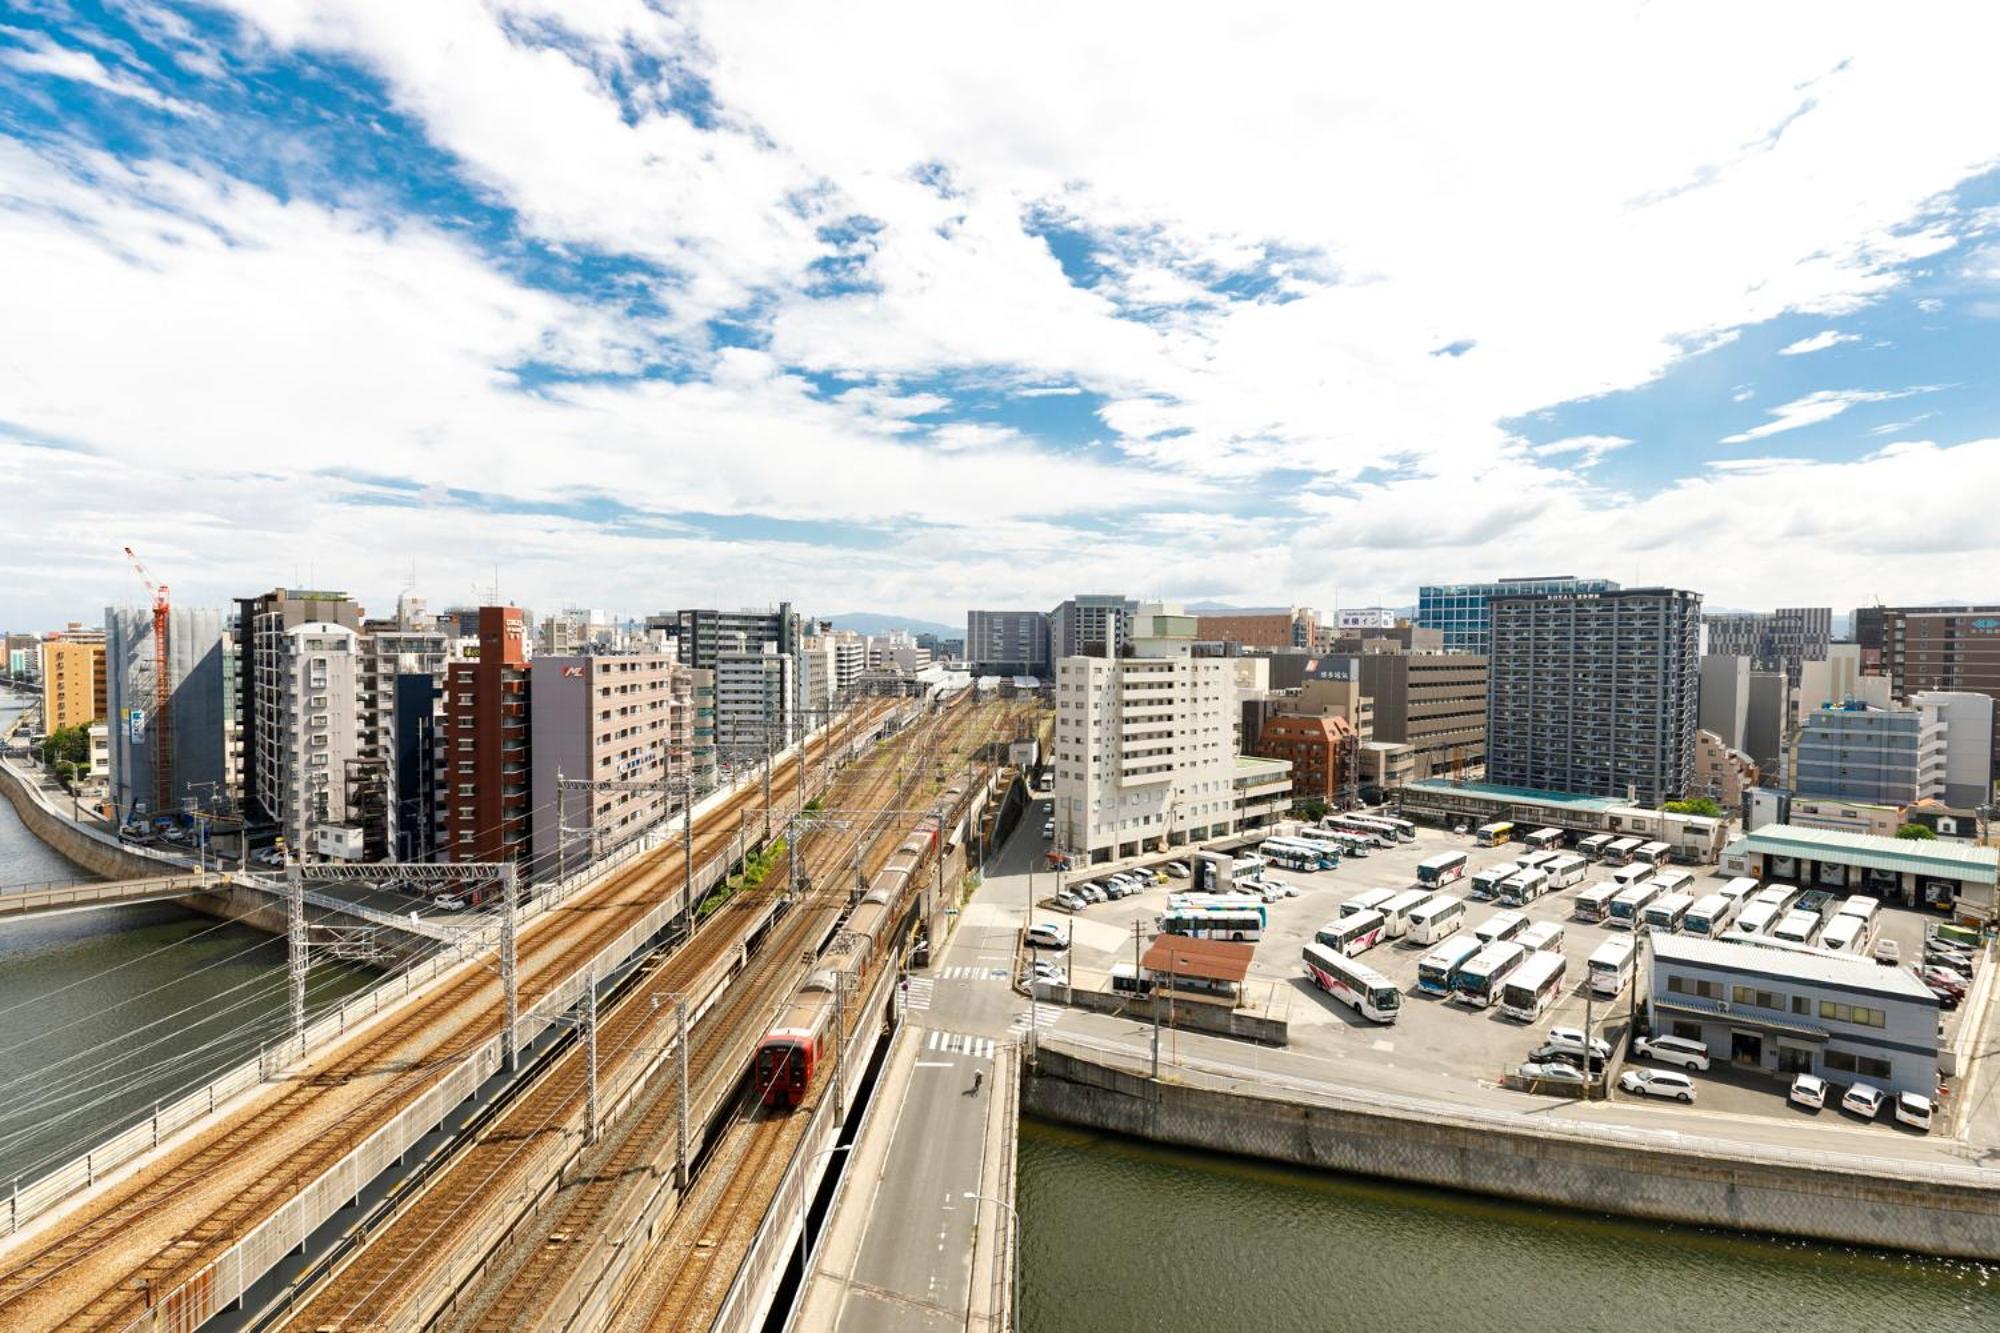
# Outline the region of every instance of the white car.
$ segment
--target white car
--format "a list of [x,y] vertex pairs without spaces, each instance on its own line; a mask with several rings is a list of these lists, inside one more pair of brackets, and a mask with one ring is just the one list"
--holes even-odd
[[[1586,1051],[1586,1035],[1581,1028],[1558,1026],[1550,1029],[1544,1043],[1545,1048],[1566,1051],[1581,1056]],[[1589,1053],[1597,1059],[1608,1060],[1610,1055],[1610,1044],[1601,1038],[1589,1038],[1587,1044]]]
[[1082,910],[1086,905],[1085,901],[1066,890],[1054,896],[1053,901],[1058,908],[1074,913]]
[[434,899],[434,905],[437,909],[445,911],[455,911],[462,910],[465,905],[461,899],[452,895],[445,895]]
[[1671,1098],[1686,1104],[1693,1104],[1696,1094],[1694,1084],[1684,1074],[1646,1069],[1628,1069],[1619,1077],[1619,1088],[1628,1093],[1641,1093],[1651,1096]]
[[1191,869],[1185,861],[1172,861],[1166,867],[1167,872],[1172,878],[1185,879],[1191,877]]
[[1928,1132],[1931,1126],[1933,1111],[1933,1105],[1930,1099],[1919,1094],[1905,1092],[1897,1094],[1894,1100],[1894,1116],[1897,1121]]
[[1710,1060],[1706,1046],[1702,1043],[1679,1037],[1665,1035],[1640,1037],[1633,1044],[1634,1053],[1660,1063],[1705,1072],[1710,1068]]
[[1788,1102],[1814,1109],[1823,1108],[1828,1088],[1825,1080],[1813,1074],[1801,1073],[1795,1077],[1788,1094]]
[[1883,1090],[1871,1084],[1858,1081],[1850,1086],[1841,1101],[1842,1109],[1860,1116],[1867,1121],[1876,1119],[1883,1104],[1887,1098]]
[[1063,949],[1067,947],[1067,940],[1061,928],[1054,922],[1037,922],[1030,926],[1026,933],[1026,941],[1030,947],[1039,948]]
[[1051,821],[1044,824],[1042,831],[1042,837],[1046,840],[1052,841],[1054,837],[1055,829],[1053,822]]

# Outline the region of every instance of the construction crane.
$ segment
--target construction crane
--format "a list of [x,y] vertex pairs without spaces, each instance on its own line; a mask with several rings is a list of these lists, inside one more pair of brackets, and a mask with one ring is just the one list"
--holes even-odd
[[169,656],[170,591],[168,585],[156,584],[133,548],[126,546],[124,551],[151,598],[153,621],[154,703],[148,730],[152,738],[155,784],[155,817],[169,813],[173,810],[171,687],[168,668]]

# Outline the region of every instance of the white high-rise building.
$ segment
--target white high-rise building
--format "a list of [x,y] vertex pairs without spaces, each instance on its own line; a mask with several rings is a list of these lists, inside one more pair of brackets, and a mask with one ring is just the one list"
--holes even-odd
[[314,846],[311,836],[319,825],[343,825],[348,819],[346,771],[348,761],[360,757],[358,682],[359,635],[350,627],[326,622],[308,622],[258,636],[256,643],[256,763],[259,789],[273,797],[274,815],[290,848],[302,852]]
[[1131,657],[1071,655],[1056,667],[1055,808],[1057,846],[1090,863],[1137,855],[1142,850],[1227,835],[1236,823],[1234,793],[1236,688],[1229,660],[1191,656],[1197,619],[1167,605],[1142,605],[1131,619]]

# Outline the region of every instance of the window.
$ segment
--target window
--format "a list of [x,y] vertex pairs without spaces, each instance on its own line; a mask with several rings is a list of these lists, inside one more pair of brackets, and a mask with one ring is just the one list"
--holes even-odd
[[1878,1028],[1886,1027],[1886,1016],[1883,1010],[1822,1000],[1819,1004],[1819,1015],[1822,1019]]
[[1810,997],[1804,996],[1793,996],[1791,1000],[1791,1011],[1794,1015],[1809,1016],[1812,1011],[1812,1003]]
[[1856,1059],[1854,1055],[1845,1051],[1827,1050],[1823,1061],[1825,1068],[1830,1071],[1845,1073],[1856,1073]]
[[1733,988],[1733,1003],[1781,1011],[1784,1007],[1783,998],[1770,991],[1759,991],[1752,987],[1739,985]]

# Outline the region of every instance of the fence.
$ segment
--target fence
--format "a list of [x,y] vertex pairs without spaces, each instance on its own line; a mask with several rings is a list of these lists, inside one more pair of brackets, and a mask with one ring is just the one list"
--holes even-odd
[[213,876],[186,875],[144,880],[104,881],[71,881],[60,887],[9,889],[0,893],[0,917],[20,915],[66,907],[113,901],[133,901],[195,893],[215,881]]

